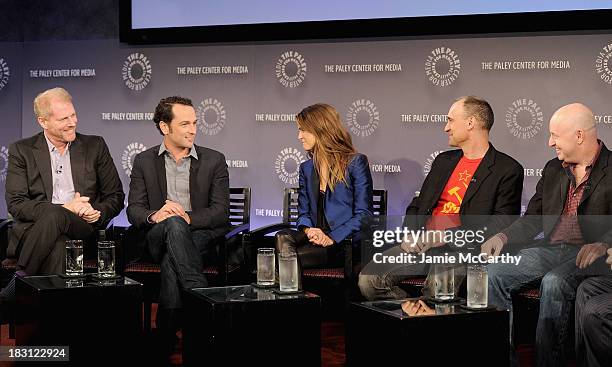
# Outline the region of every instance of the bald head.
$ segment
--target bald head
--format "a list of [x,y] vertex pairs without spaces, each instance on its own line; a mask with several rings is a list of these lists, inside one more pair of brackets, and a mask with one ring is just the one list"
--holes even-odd
[[558,109],[551,118],[549,127],[550,133],[549,146],[554,147],[556,151],[558,158],[568,163],[575,163],[580,164],[591,159],[598,148],[598,142],[596,125],[593,112],[586,106],[580,103],[573,103],[564,106]]
[[595,128],[595,120],[593,112],[586,106],[580,103],[572,103],[559,108],[553,115],[551,119],[551,124],[554,121],[558,123],[563,127],[572,130],[578,130],[589,131]]

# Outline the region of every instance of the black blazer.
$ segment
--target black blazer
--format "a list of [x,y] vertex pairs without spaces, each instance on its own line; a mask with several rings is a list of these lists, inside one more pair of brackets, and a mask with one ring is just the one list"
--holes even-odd
[[[508,226],[520,213],[524,171],[522,166],[510,156],[498,151],[490,144],[489,148],[477,169],[468,187],[460,208],[460,214],[462,221],[462,227],[469,223],[469,227],[487,227],[487,237]],[[426,220],[433,212],[444,189],[452,173],[463,155],[462,150],[453,150],[440,153],[433,162],[431,169],[422,186],[419,196],[414,198],[407,208],[404,225],[410,229],[419,229],[425,226]]]
[[[191,218],[191,228],[207,230],[215,237],[223,236],[229,227],[229,175],[224,155],[214,150],[203,147],[196,146],[198,159],[191,159],[189,184],[192,210],[189,214]],[[146,220],[152,213],[158,210],[164,205],[167,198],[167,186],[164,155],[159,155],[159,144],[137,155],[134,161],[131,177],[127,213],[129,222],[139,229],[148,230],[152,225]]]
[[[503,232],[507,235],[509,244],[520,245],[534,244],[533,238],[543,231],[544,235],[544,241],[548,242],[563,210],[567,197],[570,181],[559,159],[555,158],[547,162],[536,188],[536,192],[530,201],[524,217],[519,219]],[[612,154],[602,142],[601,152],[593,167],[578,208],[578,219],[585,243],[601,242],[612,245]]]
[[[44,212],[45,205],[39,205],[45,203],[51,203],[53,187],[49,149],[43,132],[31,137],[20,140],[10,145],[9,150],[9,164],[6,185],[6,198],[8,211],[15,219],[7,253],[13,256],[21,238],[25,232]],[[70,156],[72,175],[75,192],[79,192],[83,196],[88,196],[93,207],[101,212],[101,217],[95,225],[99,228],[105,228],[109,221],[117,215],[123,208],[125,195],[115,166],[103,137],[78,134],[70,146]]]

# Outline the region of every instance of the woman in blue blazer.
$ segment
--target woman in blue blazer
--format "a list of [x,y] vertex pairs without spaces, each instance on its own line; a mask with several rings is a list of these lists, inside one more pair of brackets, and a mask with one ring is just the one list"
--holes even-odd
[[297,230],[283,230],[276,234],[276,247],[278,252],[293,251],[297,253],[301,268],[309,268],[342,264],[343,258],[342,248],[338,245],[345,239],[350,237],[357,238],[364,218],[372,215],[372,179],[367,157],[357,152],[353,146],[350,134],[342,124],[339,114],[335,108],[326,104],[317,104],[304,108],[296,117],[298,128],[298,138],[309,155],[310,159],[300,165],[299,178],[298,209]]

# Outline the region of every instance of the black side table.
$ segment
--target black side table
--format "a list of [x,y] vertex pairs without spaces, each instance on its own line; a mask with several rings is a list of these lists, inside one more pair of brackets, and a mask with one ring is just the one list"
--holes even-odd
[[142,284],[127,278],[122,278],[115,280],[97,281],[88,276],[83,279],[67,279],[57,276],[30,276],[17,279],[16,286],[17,301],[16,316],[16,346],[70,346],[70,364],[76,365],[109,363],[119,361],[137,361],[142,350]]
[[304,366],[319,366],[321,362],[321,304],[318,296],[308,292],[294,295],[277,295],[271,290],[247,286],[200,288],[184,291],[183,296],[184,313],[183,342],[183,361],[186,366],[246,365],[283,366],[295,365]]

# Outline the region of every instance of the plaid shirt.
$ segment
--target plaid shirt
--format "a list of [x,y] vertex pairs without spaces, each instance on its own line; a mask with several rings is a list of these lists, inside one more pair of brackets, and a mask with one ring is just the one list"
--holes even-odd
[[550,244],[556,244],[563,243],[577,245],[583,245],[584,241],[578,220],[578,215],[577,210],[583,196],[585,190],[588,185],[588,180],[592,171],[593,166],[600,155],[602,144],[599,140],[599,147],[594,157],[586,168],[585,175],[580,182],[576,182],[576,178],[574,173],[576,165],[563,162],[562,165],[570,181],[570,183],[563,211],[557,224],[550,237]]

